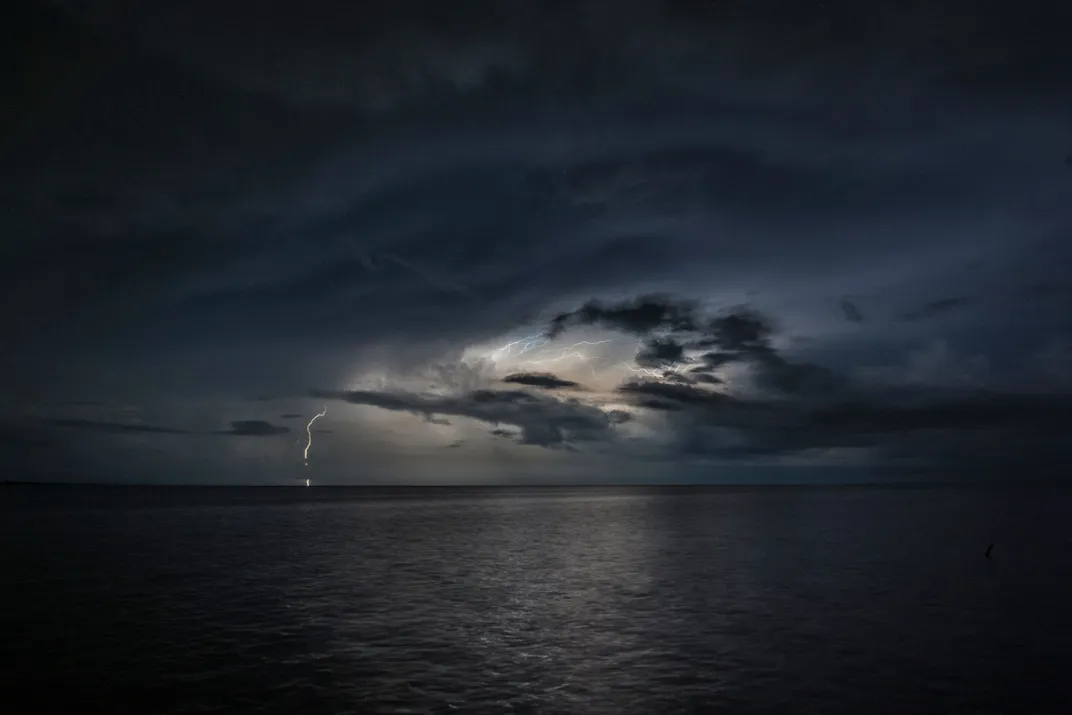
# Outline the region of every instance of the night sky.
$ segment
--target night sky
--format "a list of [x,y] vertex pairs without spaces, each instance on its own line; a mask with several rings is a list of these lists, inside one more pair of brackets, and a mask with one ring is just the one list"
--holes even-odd
[[1057,2],[708,0],[537,2],[156,0],[20,2],[2,31],[9,58],[2,126],[0,445],[6,480],[282,484],[632,483],[1029,478],[1066,472],[1072,457],[1072,5]]

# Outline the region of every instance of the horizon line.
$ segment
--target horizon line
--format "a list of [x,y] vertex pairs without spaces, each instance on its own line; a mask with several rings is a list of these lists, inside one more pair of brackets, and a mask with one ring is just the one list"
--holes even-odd
[[1072,486],[1072,480],[1056,478],[1040,478],[1023,480],[1008,479],[946,480],[803,482],[735,482],[729,483],[705,482],[611,483],[502,483],[439,484],[417,483],[378,484],[366,483],[337,483],[306,486],[304,482],[292,484],[190,483],[162,482],[95,482],[0,480],[0,487],[76,487],[99,488],[103,487],[138,488],[220,488],[243,489],[292,489],[304,491],[312,489],[482,489],[643,488],[821,488],[856,487],[882,488],[903,487],[1021,486]]

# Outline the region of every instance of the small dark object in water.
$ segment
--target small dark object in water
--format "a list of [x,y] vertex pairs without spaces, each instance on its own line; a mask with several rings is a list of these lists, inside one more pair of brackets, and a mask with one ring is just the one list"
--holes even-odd
[[985,553],[986,558],[990,558],[991,552],[995,544],[991,543],[990,544]]

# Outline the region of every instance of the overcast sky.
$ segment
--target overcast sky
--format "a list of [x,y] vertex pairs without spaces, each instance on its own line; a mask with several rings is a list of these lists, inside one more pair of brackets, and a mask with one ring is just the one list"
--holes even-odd
[[1067,469],[1072,408],[1072,8],[1058,2],[701,0],[255,2],[26,0],[4,30],[12,92],[2,115],[0,442],[7,479],[191,483],[560,483],[1025,477]]

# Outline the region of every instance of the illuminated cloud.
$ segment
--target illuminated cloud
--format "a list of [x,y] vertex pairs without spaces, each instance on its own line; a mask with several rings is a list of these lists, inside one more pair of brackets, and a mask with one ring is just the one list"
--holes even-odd
[[424,395],[398,390],[384,391],[316,391],[311,395],[319,399],[333,399],[356,405],[367,405],[385,410],[405,412],[418,415],[440,414],[469,418],[493,425],[511,425],[520,429],[520,443],[545,447],[560,446],[568,442],[608,441],[614,438],[613,426],[618,418],[596,407],[588,405],[576,399],[564,399],[516,390],[501,391],[485,390],[446,396]]

